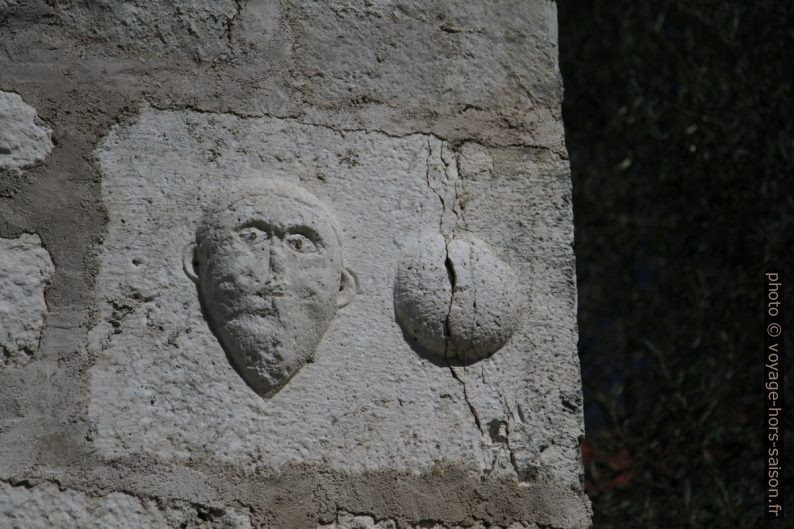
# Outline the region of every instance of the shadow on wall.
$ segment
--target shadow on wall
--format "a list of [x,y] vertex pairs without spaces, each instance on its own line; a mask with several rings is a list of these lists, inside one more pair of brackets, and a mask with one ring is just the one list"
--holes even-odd
[[[565,85],[564,119],[573,177],[579,300],[580,349],[585,393],[587,439],[584,448],[587,489],[593,501],[595,528],[698,527],[723,528],[758,527],[764,514],[762,477],[765,449],[761,442],[762,362],[762,270],[794,262],[794,192],[790,180],[794,135],[794,93],[791,89],[790,50],[793,44],[794,4],[765,0],[750,4],[719,1],[609,1],[559,0],[561,67]],[[787,451],[793,451],[790,419]],[[794,475],[789,457],[786,475]]]

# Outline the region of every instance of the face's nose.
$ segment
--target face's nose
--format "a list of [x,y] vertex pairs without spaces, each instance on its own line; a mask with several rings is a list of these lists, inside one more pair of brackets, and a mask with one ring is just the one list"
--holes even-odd
[[251,288],[256,290],[265,289],[275,281],[277,281],[284,268],[283,259],[278,239],[274,238],[273,240],[265,241],[261,242],[244,254],[239,257],[241,263],[245,263],[239,278],[242,284],[248,284],[247,288]]
[[280,282],[283,278],[286,267],[286,250],[284,241],[279,239],[275,239],[270,246],[269,257],[269,263],[267,263],[267,267],[270,282]]
[[264,294],[270,294],[272,290],[283,290],[284,276],[287,270],[288,249],[282,239],[277,236],[273,236],[267,240],[258,242],[253,248],[249,248],[245,254],[238,257],[241,263],[245,263],[241,276],[237,279],[243,284],[248,284],[248,287]]

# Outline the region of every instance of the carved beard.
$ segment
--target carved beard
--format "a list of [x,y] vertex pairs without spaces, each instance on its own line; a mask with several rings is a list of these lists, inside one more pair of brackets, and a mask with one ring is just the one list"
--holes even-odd
[[260,396],[267,397],[278,391],[313,355],[329,325],[334,311],[323,310],[314,303],[302,302],[294,297],[286,295],[282,297],[243,296],[234,301],[234,306],[215,305],[210,317],[212,326],[233,366],[250,387]]

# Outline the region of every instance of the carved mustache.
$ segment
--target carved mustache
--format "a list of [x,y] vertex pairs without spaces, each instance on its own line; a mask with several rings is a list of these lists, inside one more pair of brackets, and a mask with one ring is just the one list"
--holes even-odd
[[277,315],[279,312],[278,308],[273,305],[273,301],[277,298],[282,298],[286,296],[287,289],[283,284],[269,284],[252,293],[240,295],[239,291],[226,302],[221,304],[223,308],[222,313],[226,314],[223,319],[232,320],[242,316],[255,316],[268,317]]
[[289,289],[287,284],[281,281],[275,281],[269,280],[262,286],[255,290],[240,284],[234,277],[230,279],[218,282],[215,287],[215,291],[221,294],[225,297],[233,298],[237,298],[239,293],[254,290],[252,294],[248,294],[262,298],[273,297],[283,297]]
[[256,295],[262,298],[273,297],[283,297],[286,293],[287,289],[287,285],[280,282],[269,282],[265,286],[257,291]]

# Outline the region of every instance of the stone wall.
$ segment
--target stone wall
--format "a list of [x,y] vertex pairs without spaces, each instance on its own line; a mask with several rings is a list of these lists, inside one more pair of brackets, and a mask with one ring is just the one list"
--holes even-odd
[[485,2],[392,0],[340,1],[77,0],[61,2],[3,0],[0,8],[0,359],[0,527],[264,527],[271,528],[590,527],[590,508],[582,487],[580,448],[583,418],[576,340],[576,299],[570,178],[560,113],[562,89],[557,63],[556,6],[547,0]]

